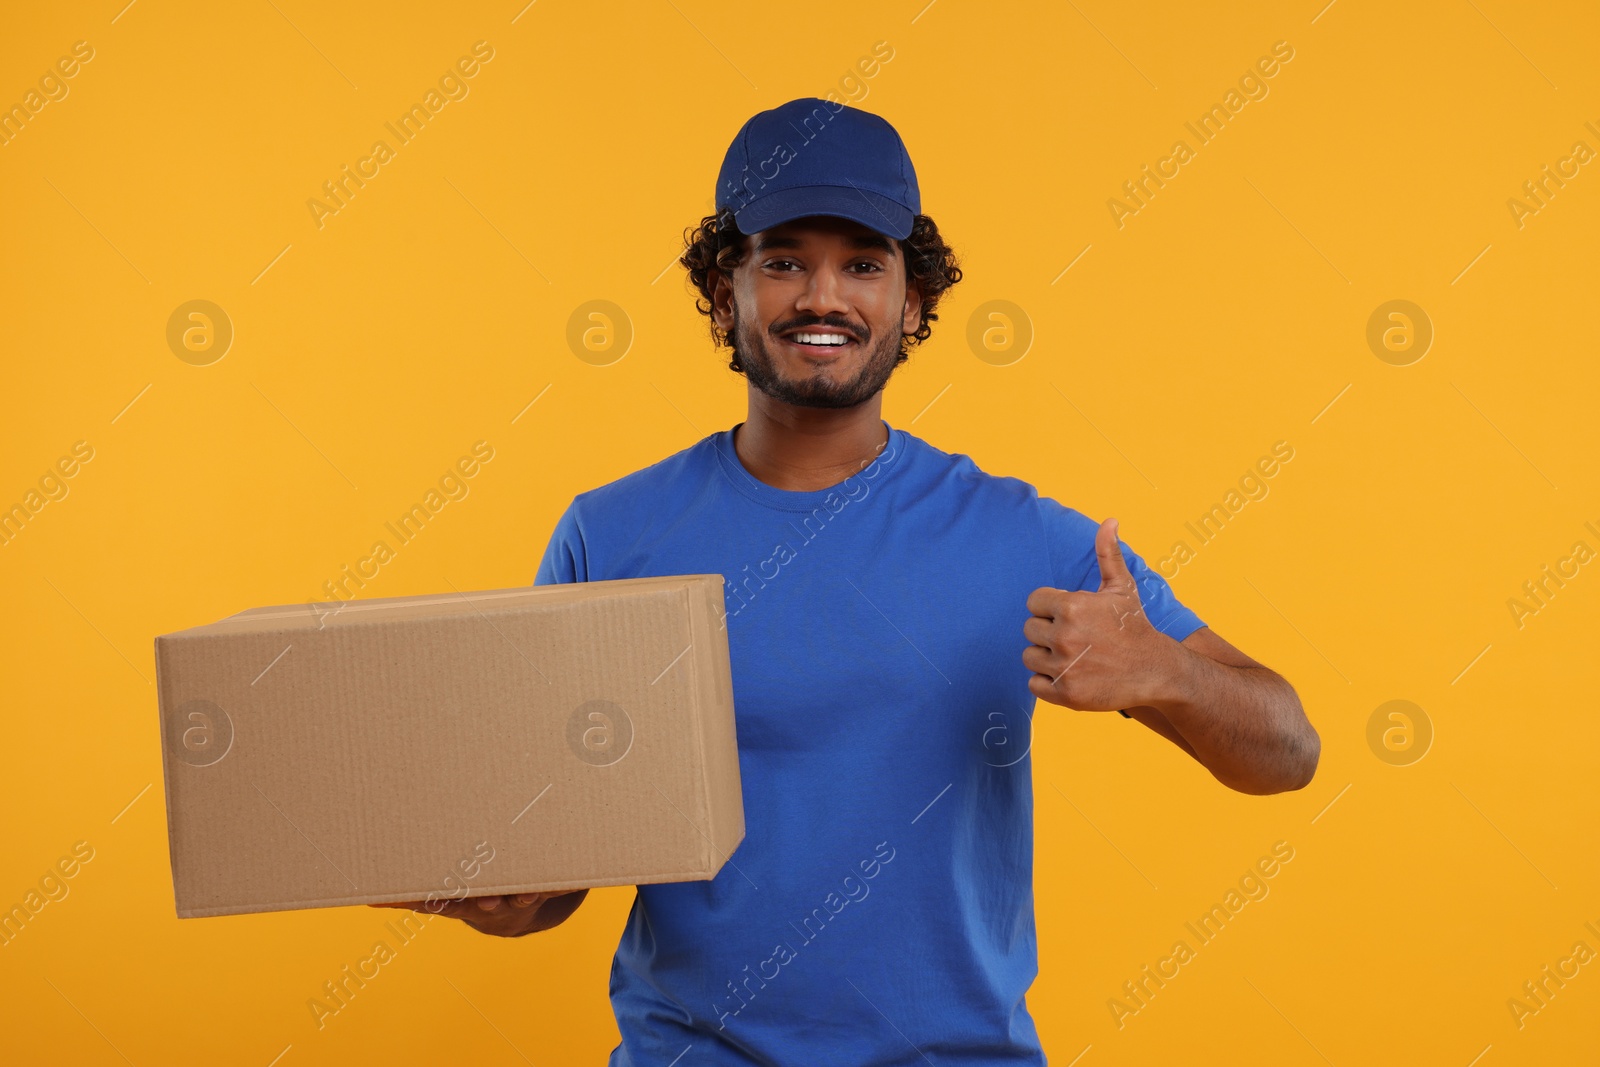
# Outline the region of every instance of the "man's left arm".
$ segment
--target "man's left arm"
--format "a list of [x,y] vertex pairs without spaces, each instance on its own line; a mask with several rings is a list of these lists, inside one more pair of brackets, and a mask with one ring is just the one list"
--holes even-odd
[[1028,597],[1024,634],[1033,642],[1023,653],[1023,663],[1035,672],[1028,685],[1037,698],[1078,710],[1121,710],[1180,746],[1230,789],[1251,794],[1268,794],[1302,788],[1312,780],[1320,755],[1320,739],[1289,682],[1203,626],[1180,642],[1156,629],[1145,615],[1136,584],[1117,543],[1115,519],[1101,524],[1094,541],[1102,579],[1099,591],[1040,588]]
[[1248,794],[1268,794],[1302,788],[1312,780],[1320,755],[1320,738],[1305,714],[1294,688],[1284,677],[1243,653],[1206,626],[1199,628],[1181,642],[1173,642],[1174,660],[1163,685],[1147,703],[1125,708],[1127,715],[1175,742],[1228,787]]

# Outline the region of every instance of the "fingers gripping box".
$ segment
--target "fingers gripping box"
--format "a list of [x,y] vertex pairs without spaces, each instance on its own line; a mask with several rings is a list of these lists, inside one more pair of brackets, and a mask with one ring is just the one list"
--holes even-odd
[[154,639],[172,873],[177,914],[187,917],[713,878],[745,835],[721,574],[699,574],[261,608]]

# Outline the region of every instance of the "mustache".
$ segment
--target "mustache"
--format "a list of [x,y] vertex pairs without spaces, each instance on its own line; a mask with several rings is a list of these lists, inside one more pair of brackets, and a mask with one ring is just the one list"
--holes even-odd
[[793,330],[819,327],[828,330],[847,333],[863,344],[868,338],[863,330],[853,324],[837,318],[810,318],[791,320],[775,324],[769,331],[775,338]]

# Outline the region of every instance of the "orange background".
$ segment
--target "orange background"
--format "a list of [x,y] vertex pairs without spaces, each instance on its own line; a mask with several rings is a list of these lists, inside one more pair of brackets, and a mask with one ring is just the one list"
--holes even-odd
[[[1245,4],[1207,13],[1185,5],[980,5],[954,0],[782,7],[683,0],[326,7],[293,0],[227,5],[115,1],[15,8],[0,31],[0,105],[22,104],[79,40],[93,50],[0,148],[7,254],[0,263],[1,507],[53,492],[0,549],[7,701],[0,906],[20,902],[80,840],[94,855],[0,952],[0,1059],[84,1063],[601,1062],[616,1040],[605,983],[632,889],[601,889],[559,930],[504,942],[436,921],[319,1030],[306,1003],[378,939],[390,914],[359,907],[178,922],[171,902],[151,638],[257,605],[311,600],[481,438],[495,457],[362,592],[381,596],[530,584],[553,522],[574,494],[633,471],[745,417],[745,387],[711,346],[673,257],[709,202],[720,155],[745,117],[787,99],[835,91],[896,123],[917,162],[925,202],[967,268],[927,343],[886,389],[887,420],[1102,519],[1153,564],[1190,541],[1173,587],[1217,632],[1293,681],[1324,741],[1319,775],[1305,791],[1260,798],[1229,792],[1175,747],[1130,721],[1040,705],[1035,746],[1040,974],[1029,1000],[1053,1063],[1546,1064],[1593,1063],[1600,1034],[1600,966],[1591,961],[1520,1025],[1507,1002],[1581,943],[1600,952],[1593,662],[1600,593],[1593,332],[1600,167],[1561,160],[1600,149],[1595,10],[1579,3]],[[1119,1026],[1108,1005],[1281,840],[1294,857],[1157,995]],[[493,57],[320,228],[308,204],[480,40]],[[1294,454],[1205,546],[1185,531],[1282,440]],[[1206,145],[1186,131],[1282,40],[1293,53]],[[193,299],[219,307],[234,335],[223,352],[168,346],[168,319]],[[1107,202],[1182,139],[1194,155],[1119,226]],[[1434,333],[1425,353],[1402,342],[1422,321],[1380,320],[1397,347],[1368,346],[1368,319],[1390,300],[1411,301]],[[573,310],[599,299],[620,309],[586,349],[568,342]],[[1510,604],[1579,543],[1586,547],[1535,613]],[[1548,165],[1569,175],[1535,213],[1508,205]],[[1408,700],[1417,744],[1368,723],[1391,700]],[[93,453],[64,480],[47,475],[81,440]],[[869,78],[849,73],[880,41],[894,52]]]

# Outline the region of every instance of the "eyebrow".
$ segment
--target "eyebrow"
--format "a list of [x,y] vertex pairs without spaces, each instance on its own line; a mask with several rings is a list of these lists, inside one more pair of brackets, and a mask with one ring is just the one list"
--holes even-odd
[[[893,243],[885,236],[876,232],[858,233],[850,239],[852,246],[857,249],[878,249],[893,256],[895,250]],[[801,241],[795,237],[775,234],[768,232],[756,244],[754,251],[759,253],[775,249],[797,249],[801,247]]]

